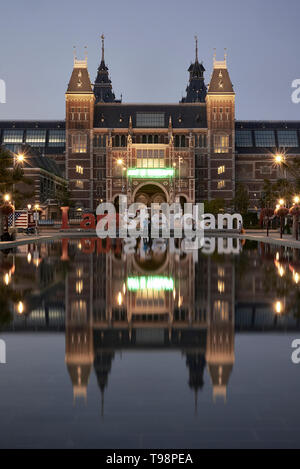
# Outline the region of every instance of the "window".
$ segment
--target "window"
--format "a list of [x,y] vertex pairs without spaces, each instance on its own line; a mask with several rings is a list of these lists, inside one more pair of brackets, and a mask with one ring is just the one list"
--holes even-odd
[[87,135],[82,135],[73,135],[72,138],[72,153],[86,153],[87,151]]
[[73,301],[71,304],[71,320],[74,321],[79,321],[77,322],[85,321],[87,317],[87,305],[85,301],[79,300],[77,301]]
[[136,116],[136,126],[139,127],[165,127],[165,114],[163,113],[148,112],[146,113],[137,113]]
[[75,184],[78,189],[83,189],[84,185],[82,180],[76,180]]
[[46,141],[46,130],[27,130],[26,133],[26,144],[27,144],[34,147],[40,147],[45,145]]
[[219,182],[218,180],[218,189],[223,189],[225,186],[225,181],[224,180],[220,180]]
[[76,172],[80,174],[83,174],[83,167],[78,165],[76,165]]
[[298,142],[297,131],[295,130],[278,130],[277,133],[278,139],[278,143],[280,147],[298,147]]
[[[206,140],[206,136],[207,135],[203,134],[196,137],[196,146],[200,147],[201,148],[206,148],[207,143]],[[198,142],[198,146],[197,144]]]
[[228,320],[229,318],[229,306],[228,302],[218,300],[214,302],[213,311],[213,319],[216,320]]
[[223,278],[224,276],[225,278],[225,269],[222,267],[218,267],[218,276]]
[[225,285],[224,281],[219,280],[218,283],[218,292],[221,294],[225,292]]
[[255,131],[255,138],[256,146],[259,147],[275,147],[276,145],[275,140],[275,136],[274,131],[262,130],[264,131]]
[[76,292],[77,294],[81,294],[83,290],[83,282],[82,280],[78,280],[76,283]]
[[236,131],[236,146],[239,147],[251,147],[253,146],[252,137],[252,132],[249,130],[245,130],[247,131]]
[[228,153],[229,151],[229,136],[227,135],[215,135],[214,138],[214,152],[217,153]]
[[22,144],[23,142],[23,138],[24,130],[17,129],[13,129],[11,130],[4,130],[3,137],[3,144],[15,144],[19,143]]
[[137,167],[140,168],[164,168],[164,161],[165,153],[163,149],[140,149],[142,150],[137,150]]
[[51,147],[64,147],[66,142],[65,131],[63,130],[49,130],[49,137],[48,146]]
[[218,174],[223,174],[225,171],[225,166],[224,165],[219,167],[218,168]]
[[270,166],[261,166],[261,174],[267,175],[271,175],[272,173],[272,167]]

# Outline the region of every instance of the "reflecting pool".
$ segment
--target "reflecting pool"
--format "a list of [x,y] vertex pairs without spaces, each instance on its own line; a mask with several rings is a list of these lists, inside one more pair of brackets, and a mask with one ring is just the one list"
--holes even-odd
[[0,250],[0,361],[5,362],[0,364],[0,448],[271,448],[300,447],[299,427],[300,411],[300,366],[297,351],[291,344],[300,337],[300,250],[252,242],[241,243],[238,239],[208,238],[200,251],[187,243],[168,240],[136,241],[65,238],[41,244],[20,245],[12,250]]

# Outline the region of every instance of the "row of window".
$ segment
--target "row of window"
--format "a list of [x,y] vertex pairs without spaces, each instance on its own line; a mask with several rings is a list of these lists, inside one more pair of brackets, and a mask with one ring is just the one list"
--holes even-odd
[[254,143],[253,140],[252,130],[237,130],[236,133],[236,146],[239,147],[271,147],[298,147],[299,145],[297,131],[295,130],[277,130],[277,136],[278,144],[276,144],[275,130],[258,130],[254,131]]
[[[31,146],[37,147],[41,147],[46,145],[47,137],[47,130],[43,129],[28,129],[25,131],[22,129],[7,129],[3,131],[2,142],[4,145],[9,144],[21,144],[25,143]],[[65,130],[48,130],[48,147],[65,147]]]
[[[251,130],[236,130],[236,147],[258,147],[265,148],[286,147],[299,147],[299,142],[297,130],[257,130],[252,132]],[[65,146],[65,130],[26,129],[5,129],[2,135],[2,145],[10,145],[27,144],[34,147],[63,147]],[[152,144],[165,143],[163,135],[161,138],[157,135],[143,135],[134,137],[135,143]],[[221,153],[228,152],[229,142],[228,136],[217,136],[215,138],[215,153]],[[117,135],[112,138],[113,147],[126,147],[127,143],[127,139],[125,135]],[[175,135],[175,139],[174,143],[175,147],[188,147],[189,138],[184,135]],[[207,136],[203,134],[195,137],[195,147],[206,148],[207,144]],[[94,135],[94,147],[106,147],[106,136]]]

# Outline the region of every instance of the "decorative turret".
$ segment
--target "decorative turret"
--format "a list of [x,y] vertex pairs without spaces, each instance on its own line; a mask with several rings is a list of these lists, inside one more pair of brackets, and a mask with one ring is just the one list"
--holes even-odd
[[227,54],[225,49],[224,57],[224,61],[216,61],[216,51],[214,54],[213,66],[213,70],[211,80],[209,85],[208,92],[210,94],[214,93],[219,94],[229,94],[234,95],[233,86],[230,79],[227,67]]
[[198,39],[195,35],[195,62],[191,64],[188,70],[190,75],[189,78],[189,83],[186,89],[186,97],[182,98],[181,102],[184,103],[205,102],[205,100],[207,89],[204,82],[204,73],[205,69],[202,63],[203,62],[199,63],[198,56]]
[[101,102],[108,103],[117,102],[121,101],[115,99],[115,95],[112,90],[112,85],[109,76],[108,68],[105,63],[104,54],[104,36],[102,33],[101,37],[102,43],[102,55],[101,62],[98,69],[98,73],[95,81],[94,88],[94,92],[96,100],[96,103]]

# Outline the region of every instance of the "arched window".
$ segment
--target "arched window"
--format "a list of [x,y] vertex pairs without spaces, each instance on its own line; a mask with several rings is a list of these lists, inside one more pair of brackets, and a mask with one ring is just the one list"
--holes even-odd
[[179,147],[180,145],[180,140],[179,135],[176,135],[175,138],[175,147]]
[[154,144],[158,144],[158,135],[155,135],[154,138]]
[[121,136],[117,135],[115,137],[115,145],[113,146],[119,147],[120,145],[120,137]]
[[147,143],[147,137],[148,136],[144,135],[142,137],[142,143],[144,143],[142,144]]
[[148,138],[148,143],[151,144],[152,144],[153,140],[153,136],[151,135],[149,135]]
[[184,135],[182,135],[181,138],[181,147],[185,147],[186,145],[186,139]]
[[125,135],[122,135],[121,138],[121,146],[123,147],[127,146],[126,145]]

